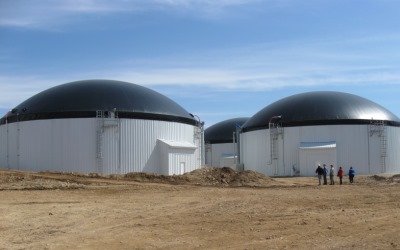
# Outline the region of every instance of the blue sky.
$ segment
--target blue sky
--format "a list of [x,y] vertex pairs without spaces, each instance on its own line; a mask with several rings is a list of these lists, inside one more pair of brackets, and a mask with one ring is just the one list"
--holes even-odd
[[400,1],[392,0],[187,0],[0,0],[0,115],[35,94],[54,86],[72,81],[88,79],[109,79],[131,82],[148,87],[173,99],[191,113],[198,115],[208,127],[220,121],[237,117],[250,117],[267,105],[289,95],[310,91],[328,90],[352,93],[369,99],[381,105],[400,117],[400,8]]

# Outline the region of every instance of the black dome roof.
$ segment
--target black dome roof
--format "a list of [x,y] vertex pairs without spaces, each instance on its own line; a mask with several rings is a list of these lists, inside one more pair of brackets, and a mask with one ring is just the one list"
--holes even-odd
[[247,131],[268,128],[270,119],[274,116],[281,116],[280,119],[274,119],[274,122],[278,122],[283,126],[320,125],[343,124],[367,124],[371,122],[371,119],[378,120],[383,120],[390,125],[399,126],[400,122],[399,118],[383,107],[367,99],[351,94],[339,92],[327,91],[319,91],[317,92],[309,92],[286,97],[267,106],[250,118],[243,126],[243,132]]
[[241,126],[250,118],[246,117],[242,117],[244,118],[235,118],[226,120],[215,124],[211,126],[204,131],[205,142],[208,143],[228,143],[233,141],[233,132],[235,132],[237,126]]
[[[188,112],[175,102],[163,95],[150,89],[134,84],[120,81],[104,80],[84,80],[64,84],[50,88],[35,95],[23,102],[13,109],[12,113],[7,115],[8,122],[28,120],[60,118],[96,117],[96,111],[100,110],[105,111],[111,111],[116,110],[119,118],[136,118],[175,121],[196,125],[196,120]],[[2,117],[3,124],[6,117]]]

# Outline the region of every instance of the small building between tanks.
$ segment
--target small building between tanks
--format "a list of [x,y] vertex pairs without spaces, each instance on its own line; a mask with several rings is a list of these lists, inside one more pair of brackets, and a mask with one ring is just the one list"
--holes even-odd
[[239,118],[234,118],[219,122],[213,125],[206,129],[204,133],[205,139],[205,161],[206,165],[214,167],[229,167],[240,170],[236,168],[239,162],[238,155],[239,154],[238,133],[241,127],[249,118],[247,117],[243,117]]

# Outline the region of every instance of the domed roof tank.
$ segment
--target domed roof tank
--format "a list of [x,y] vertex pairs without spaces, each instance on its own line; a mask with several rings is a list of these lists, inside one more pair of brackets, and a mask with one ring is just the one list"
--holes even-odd
[[249,118],[247,117],[243,117],[241,118],[235,118],[222,121],[211,126],[205,130],[205,142],[208,143],[214,144],[215,143],[232,143],[233,139],[233,132],[235,132],[237,127],[241,127]]
[[384,120],[388,125],[400,126],[400,121],[398,117],[383,107],[369,100],[356,95],[346,93],[329,91],[317,91],[298,94],[281,99],[265,107],[248,120],[243,126],[243,132],[248,131],[268,128],[271,117],[281,116],[281,119],[274,119],[275,122],[279,122],[284,127],[296,126],[326,125],[339,124],[367,124],[371,122],[371,119],[378,120]]
[[[96,117],[96,111],[116,111],[119,118],[126,118],[149,119],[181,122],[194,125],[198,122],[187,111],[175,102],[163,95],[150,89],[134,84],[126,82],[109,80],[83,80],[59,85],[38,93],[15,107],[12,112],[6,115],[9,122],[43,119],[68,118],[91,117]],[[6,117],[2,117],[1,123],[4,123]]]

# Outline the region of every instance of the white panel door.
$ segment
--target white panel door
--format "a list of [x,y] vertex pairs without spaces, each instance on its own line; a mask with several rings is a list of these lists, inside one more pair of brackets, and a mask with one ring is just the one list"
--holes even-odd
[[180,174],[184,174],[185,172],[185,164],[186,166],[185,162],[180,162]]

